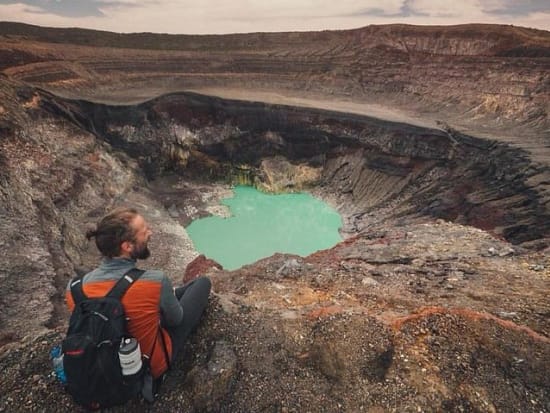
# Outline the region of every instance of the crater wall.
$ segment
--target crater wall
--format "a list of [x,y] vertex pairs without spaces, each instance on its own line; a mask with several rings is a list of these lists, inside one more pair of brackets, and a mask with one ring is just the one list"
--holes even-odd
[[287,180],[285,190],[319,186],[326,192],[337,195],[343,212],[351,218],[347,230],[355,232],[362,230],[373,220],[429,216],[475,226],[492,232],[513,243],[540,248],[545,247],[549,234],[546,183],[547,166],[532,164],[526,151],[490,140],[472,137],[451,129],[443,130],[425,128],[360,116],[319,110],[220,99],[189,93],[167,95],[143,104],[128,106],[111,106],[80,101],[51,100],[48,110],[63,115],[111,145],[135,158],[150,178],[174,171],[196,178],[230,181],[232,176],[245,173],[252,182],[265,186],[266,174],[264,160],[282,158],[294,165],[303,165],[320,170],[320,176],[314,174],[311,182]]
[[382,104],[473,130],[521,132],[521,141],[528,130],[544,131],[549,128],[548,110],[550,53],[550,37],[549,32],[518,27],[491,25],[466,25],[446,27],[427,27],[402,25],[370,26],[353,30],[294,33],[261,33],[209,36],[123,34],[76,29],[54,29],[4,22],[0,26],[0,70],[10,77],[42,87],[68,97],[119,103],[142,101],[169,92],[206,88],[219,90],[260,91],[288,96]]

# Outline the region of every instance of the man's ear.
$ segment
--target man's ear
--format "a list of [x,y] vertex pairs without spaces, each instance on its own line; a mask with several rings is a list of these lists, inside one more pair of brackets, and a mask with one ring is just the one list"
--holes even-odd
[[123,241],[121,244],[121,251],[123,254],[126,253],[130,253],[133,249],[133,244],[129,241]]

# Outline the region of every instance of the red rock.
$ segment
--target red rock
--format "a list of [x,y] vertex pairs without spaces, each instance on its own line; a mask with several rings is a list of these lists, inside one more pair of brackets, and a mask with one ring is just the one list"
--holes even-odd
[[183,279],[183,283],[186,283],[203,275],[209,270],[213,268],[219,269],[220,270],[224,268],[221,265],[215,261],[208,258],[202,254],[197,257],[191,262],[187,265]]
[[343,307],[338,305],[333,305],[331,306],[323,307],[310,311],[307,315],[308,318],[312,319],[321,318],[340,313],[343,311]]

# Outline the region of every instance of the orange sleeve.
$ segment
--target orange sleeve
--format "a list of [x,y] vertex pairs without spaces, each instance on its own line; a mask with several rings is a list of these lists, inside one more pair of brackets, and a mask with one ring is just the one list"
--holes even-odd
[[70,312],[71,312],[74,310],[75,304],[71,293],[70,290],[66,290],[65,299],[66,299],[66,303],[68,307]]

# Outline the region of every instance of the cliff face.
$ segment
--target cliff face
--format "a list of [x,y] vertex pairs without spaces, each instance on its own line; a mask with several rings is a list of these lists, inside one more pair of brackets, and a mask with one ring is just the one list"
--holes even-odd
[[3,22],[0,26],[0,52],[3,72],[14,78],[35,84],[66,96],[116,102],[133,101],[177,90],[211,88],[274,92],[283,95],[381,103],[391,107],[398,107],[464,127],[490,130],[526,126],[542,131],[549,128],[548,115],[550,36],[548,32],[508,26],[472,25],[450,27],[370,26],[357,30],[311,33],[285,33],[214,36],[179,36],[144,34],[124,35],[75,29],[48,29]]
[[[4,287],[0,292],[0,371],[0,411],[72,411],[74,407],[51,376],[47,350],[62,336],[68,316],[62,298],[68,279],[97,265],[97,251],[83,239],[86,227],[115,205],[136,205],[153,227],[152,259],[139,265],[163,269],[178,284],[196,254],[183,226],[194,218],[220,212],[216,201],[227,192],[227,183],[245,181],[270,190],[307,189],[334,205],[343,214],[345,242],[305,258],[278,254],[231,273],[200,259],[193,264],[212,278],[215,291],[203,324],[170,375],[155,406],[134,402],[129,409],[157,411],[533,411],[550,410],[548,369],[550,365],[548,281],[549,197],[550,174],[547,155],[548,65],[548,33],[509,27],[473,26],[452,28],[376,27],[340,32],[197,36],[118,35],[78,30],[54,30],[2,23],[0,96],[0,277]],[[430,122],[407,123],[336,111],[216,98],[195,93],[173,93],[131,105],[121,103],[183,87],[215,85],[225,90],[245,84],[250,91],[304,94],[313,100],[347,96],[357,106],[374,99],[412,109],[411,115],[436,113]],[[498,108],[481,104],[489,94]],[[525,95],[509,91],[523,84]],[[469,131],[455,126],[464,120]],[[69,33],[72,45],[60,39]],[[90,101],[99,98],[117,105]]]
[[[84,229],[82,220],[113,197],[125,191],[134,181],[132,166],[126,165],[102,149],[102,144],[91,134],[63,118],[49,113],[42,108],[48,99],[27,86],[1,78],[2,113],[0,123],[2,134],[0,145],[1,182],[0,186],[2,243],[4,253],[0,257],[2,276],[6,286],[1,295],[4,310],[0,318],[3,344],[33,331],[36,327],[57,325],[56,306],[61,305],[63,286],[74,272],[84,244],[81,235]],[[108,182],[103,179],[106,175],[113,176]]]
[[[320,185],[347,205],[344,212],[353,217],[352,231],[362,231],[372,220],[364,216],[376,208],[379,222],[389,218],[425,215],[477,226],[517,244],[533,241],[540,248],[546,245],[550,236],[547,183],[548,166],[531,164],[526,152],[501,143],[469,136],[450,129],[445,131],[418,127],[371,118],[318,110],[299,110],[283,106],[228,101],[192,94],[173,94],[136,106],[112,106],[56,100],[44,105],[47,110],[70,118],[102,140],[132,156],[150,178],[161,175],[166,171],[175,171],[230,182],[233,175],[245,171],[250,182],[265,187],[266,160],[282,158],[293,164],[318,169],[320,176],[313,175],[314,181],[301,181],[301,187]],[[296,188],[291,178],[286,184],[289,191]]]

